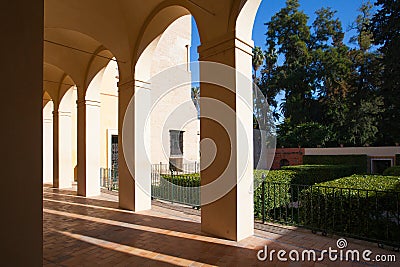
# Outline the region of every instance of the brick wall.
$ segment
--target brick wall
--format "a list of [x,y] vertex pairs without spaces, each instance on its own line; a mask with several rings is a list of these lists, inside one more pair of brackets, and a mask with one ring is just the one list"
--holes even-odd
[[285,161],[289,166],[299,165],[303,164],[303,156],[305,151],[304,148],[277,148],[275,154],[274,163],[273,161],[272,169],[280,169],[281,165],[281,162]]

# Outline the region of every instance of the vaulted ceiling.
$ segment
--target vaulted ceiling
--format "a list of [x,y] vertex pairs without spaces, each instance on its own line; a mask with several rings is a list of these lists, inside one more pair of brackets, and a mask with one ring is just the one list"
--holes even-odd
[[246,2],[252,2],[257,5],[262,0],[220,0],[216,1],[206,0],[86,0],[45,0],[44,68],[45,76],[45,90],[51,95],[57,94],[62,98],[62,86],[56,86],[56,82],[67,84],[71,83],[77,85],[79,93],[85,95],[85,90],[98,71],[105,67],[113,57],[117,60],[120,73],[120,80],[128,81],[132,80],[135,65],[143,51],[174,21],[183,15],[192,14],[196,20],[201,40],[206,43],[219,37],[225,33],[236,30],[236,21]]

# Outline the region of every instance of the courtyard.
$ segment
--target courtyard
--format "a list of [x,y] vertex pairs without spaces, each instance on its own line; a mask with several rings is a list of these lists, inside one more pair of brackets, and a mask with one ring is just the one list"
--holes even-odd
[[[312,233],[308,230],[269,224],[255,224],[255,235],[238,242],[230,241],[203,234],[201,230],[199,211],[186,207],[163,202],[153,201],[151,210],[135,213],[118,208],[117,196],[105,191],[98,197],[86,198],[76,196],[76,188],[61,190],[45,185],[43,189],[44,219],[43,223],[44,233],[44,251],[43,266],[207,266],[389,266],[396,266],[396,263],[378,264],[367,262],[330,262],[326,260],[321,262],[280,262],[275,258],[273,262],[262,262],[257,259],[257,252],[267,246],[270,250],[299,250],[297,251],[310,250],[321,251],[329,247],[336,248],[337,237],[333,236],[327,237]],[[348,239],[349,249],[370,250],[376,255],[394,255],[398,258],[400,253],[385,249],[378,248],[376,244],[356,240]]]

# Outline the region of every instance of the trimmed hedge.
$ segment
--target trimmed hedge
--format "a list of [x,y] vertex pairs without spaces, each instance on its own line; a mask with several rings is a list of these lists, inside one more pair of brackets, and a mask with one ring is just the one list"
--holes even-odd
[[357,172],[357,167],[349,165],[301,165],[297,166],[286,166],[281,169],[295,172],[295,177],[291,181],[292,184],[307,185],[311,185],[317,183],[323,182],[336,179],[354,174]]
[[[308,185],[325,181],[327,181],[354,174],[355,168],[354,166],[344,165],[302,165],[298,166],[287,166],[282,168],[282,170],[275,170],[271,171],[265,170],[254,170],[254,177],[256,185],[261,184],[262,174],[266,174],[266,182],[286,183]],[[160,176],[171,183],[185,187],[195,187],[200,185],[200,176],[199,172],[194,174],[176,175],[172,176],[167,174]]]
[[175,175],[174,176],[168,175],[161,175],[161,179],[162,178],[167,181],[176,185],[184,187],[199,187],[200,185],[200,174],[196,173],[195,174]]
[[254,179],[256,183],[256,184],[260,184],[262,180],[262,174],[266,174],[266,182],[287,183],[289,183],[296,178],[296,172],[291,170],[274,170],[270,171],[266,170],[254,170]]
[[368,155],[304,155],[303,158],[303,164],[310,165],[350,165],[355,166],[355,174],[366,174],[368,169]]
[[384,171],[383,175],[386,176],[400,176],[400,166],[394,166],[389,168],[388,168]]
[[387,191],[400,192],[400,177],[394,176],[370,175],[354,175],[342,178],[317,184],[315,185],[318,186],[332,187],[352,189],[368,190]]
[[189,205],[196,207],[200,206],[200,174],[191,174],[189,175],[178,175],[174,176],[168,175],[161,175],[161,179],[158,181],[154,181],[151,188],[153,197],[173,202],[178,203]]
[[400,177],[396,177],[372,175],[354,175],[352,176],[339,179],[314,185],[300,194],[300,204],[301,224],[314,229],[319,229],[329,233],[338,233],[370,240],[383,240],[390,244],[394,244],[398,245],[400,242],[400,223],[398,220],[398,205],[400,190]]
[[264,193],[265,197],[265,209],[270,210],[277,206],[284,206],[290,202],[290,196],[289,192],[290,186],[291,181],[296,178],[296,172],[285,170],[276,170],[270,171],[258,170],[254,170],[254,177],[256,187],[254,193],[254,216],[257,218],[262,218],[262,199],[263,201],[262,192],[262,174],[266,175],[266,184],[275,183],[279,183],[279,188],[272,188],[267,186]]
[[[290,203],[290,201],[298,201],[298,193],[302,190],[318,182],[327,181],[350,175],[354,173],[354,167],[345,165],[302,165],[298,166],[287,166],[282,168],[282,170],[265,171],[261,170],[255,170],[254,173],[255,184],[257,187],[254,192],[254,212],[256,218],[262,218],[262,173],[266,174],[266,181],[267,185],[265,189],[265,209],[270,211],[274,208],[284,207]],[[291,185],[305,185],[295,189],[291,191]]]

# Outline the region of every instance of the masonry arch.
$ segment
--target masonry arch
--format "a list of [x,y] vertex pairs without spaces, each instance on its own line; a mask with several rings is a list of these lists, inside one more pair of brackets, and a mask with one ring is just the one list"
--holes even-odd
[[238,37],[242,38],[247,41],[252,39],[252,32],[255,19],[260,5],[263,0],[235,0],[233,4],[229,21],[229,29],[235,31]]
[[53,185],[58,188],[71,188],[74,180],[73,145],[73,137],[75,134],[73,124],[73,116],[72,114],[75,107],[74,100],[76,101],[76,91],[75,86],[72,86],[67,89],[60,86],[60,93],[61,97],[58,109],[55,113],[56,119],[55,117],[56,122],[55,127],[57,127],[54,131],[54,136],[57,141],[55,145],[56,150],[55,157],[57,160],[56,164],[58,171],[55,181]]
[[119,65],[116,59],[112,56],[111,52],[101,47],[91,59],[86,74],[85,87],[83,91],[84,95],[78,99],[78,171],[78,194],[84,196],[99,195],[100,191],[99,175],[101,168],[111,168],[109,161],[109,134],[118,135],[117,126],[118,118],[117,114],[118,102],[118,96],[117,85],[119,78]]
[[188,15],[192,15],[191,11],[185,6],[176,4],[177,1],[166,1],[155,8],[151,13],[144,23],[140,31],[138,41],[134,50],[134,56],[132,62],[136,64],[144,51],[149,47],[154,46],[154,41],[162,35],[171,24],[181,17]]

